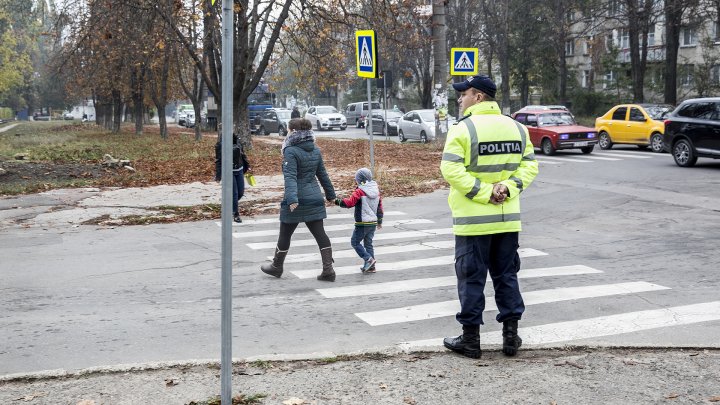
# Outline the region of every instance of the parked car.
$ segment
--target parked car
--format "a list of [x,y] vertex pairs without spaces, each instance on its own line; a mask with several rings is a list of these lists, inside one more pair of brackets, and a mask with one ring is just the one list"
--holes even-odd
[[671,153],[677,165],[683,167],[690,167],[696,164],[698,157],[720,159],[720,98],[699,98],[686,100],[667,116],[665,122],[665,132],[663,136],[663,143],[665,150]]
[[531,111],[542,110],[560,110],[569,111],[569,110],[566,106],[560,105],[528,105],[524,107],[523,107],[519,110],[516,113],[528,111],[533,110]]
[[65,112],[63,115],[63,120],[74,120],[74,116],[69,112]]
[[[354,125],[358,128],[364,127],[365,121],[369,111],[368,108],[369,105],[368,102],[357,102],[348,104],[345,110],[345,114],[347,121],[350,125]],[[372,111],[381,111],[381,106],[379,102],[372,102]]]
[[590,154],[597,143],[597,137],[595,129],[579,125],[568,110],[528,109],[523,111],[516,112],[512,117],[517,121],[527,126],[533,145],[540,148],[545,155],[554,155],[558,149],[579,149],[585,154]]
[[292,110],[288,109],[272,108],[259,113],[256,119],[258,128],[257,133],[260,135],[268,135],[275,132],[282,136],[286,136],[288,133],[288,127],[291,116]]
[[311,106],[305,114],[305,118],[309,120],[317,130],[338,128],[344,131],[347,127],[347,121],[345,116],[339,113],[335,107],[331,106]]
[[422,110],[413,110],[406,113],[402,117],[398,122],[398,136],[400,141],[404,142],[409,139],[416,139],[423,143],[435,140],[435,109],[424,109]]
[[648,104],[622,104],[613,107],[604,115],[595,120],[595,129],[598,133],[598,144],[603,149],[610,149],[615,144],[632,144],[644,149],[650,146],[653,152],[662,152],[663,148],[664,116],[672,110],[670,105]]
[[[403,114],[393,110],[381,110],[377,112],[373,112],[372,125],[374,135],[375,134],[379,133],[386,136],[398,136],[398,121],[402,118]],[[369,135],[369,129],[366,123],[365,125],[366,131]],[[367,124],[367,117],[365,121]]]

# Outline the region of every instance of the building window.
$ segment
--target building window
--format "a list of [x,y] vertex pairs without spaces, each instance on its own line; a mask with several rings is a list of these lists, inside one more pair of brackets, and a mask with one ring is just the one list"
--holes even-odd
[[655,44],[655,24],[651,24],[649,27],[648,36],[648,46],[654,46]]
[[615,75],[614,71],[609,71],[604,75],[603,89],[605,89],[613,86],[616,79],[616,75]]
[[720,42],[720,22],[715,22],[713,23],[712,30],[712,37],[714,42],[716,43]]
[[614,16],[622,13],[624,8],[621,0],[610,0],[608,3],[608,15],[610,16]]
[[720,65],[716,65],[710,68],[710,82],[715,85],[716,85],[720,84]]
[[591,45],[592,37],[587,37],[583,43],[583,55],[589,55]]
[[685,27],[681,28],[680,35],[680,46],[692,46],[696,45],[696,35],[694,27]]
[[620,49],[625,49],[629,48],[629,30],[627,29],[621,29],[619,32],[618,41],[618,45]]
[[581,87],[586,88],[590,87],[590,71],[588,70],[584,70],[582,71],[581,82]]
[[574,54],[574,44],[575,46],[574,40],[567,40],[565,44],[565,52],[566,56],[573,56]]
[[681,86],[691,86],[694,80],[693,73],[694,65],[683,65],[680,70],[679,78]]

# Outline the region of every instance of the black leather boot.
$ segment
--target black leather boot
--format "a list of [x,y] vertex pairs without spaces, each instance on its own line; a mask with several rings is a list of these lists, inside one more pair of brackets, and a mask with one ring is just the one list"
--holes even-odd
[[480,358],[482,353],[480,346],[479,325],[463,325],[463,334],[456,337],[448,337],[444,339],[444,346],[449,349],[470,358]]
[[261,270],[267,274],[275,277],[280,278],[283,272],[283,264],[286,256],[288,252],[287,250],[283,251],[276,247],[275,254],[271,262],[261,265]]
[[508,356],[515,356],[522,343],[522,339],[517,335],[518,327],[518,320],[509,320],[503,322],[503,353]]
[[317,279],[321,281],[327,281],[334,282],[336,277],[333,267],[333,263],[334,261],[332,257],[332,251],[331,247],[321,248],[320,250],[322,261],[323,269],[321,274],[317,276]]

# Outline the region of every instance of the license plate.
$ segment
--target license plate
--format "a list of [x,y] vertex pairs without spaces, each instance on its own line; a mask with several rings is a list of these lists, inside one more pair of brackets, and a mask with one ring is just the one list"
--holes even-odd
[[586,141],[582,142],[576,142],[575,141],[574,146],[580,147],[584,146],[588,146],[588,142]]

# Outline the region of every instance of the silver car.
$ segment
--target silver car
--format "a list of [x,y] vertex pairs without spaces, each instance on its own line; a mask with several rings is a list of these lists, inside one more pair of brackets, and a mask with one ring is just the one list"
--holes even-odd
[[425,109],[423,110],[413,110],[406,113],[398,122],[398,136],[400,141],[404,142],[409,139],[418,140],[423,143],[435,140],[435,109]]
[[311,106],[305,114],[304,118],[308,119],[317,130],[338,128],[344,131],[347,127],[347,121],[345,116],[339,113],[335,107],[331,106]]

